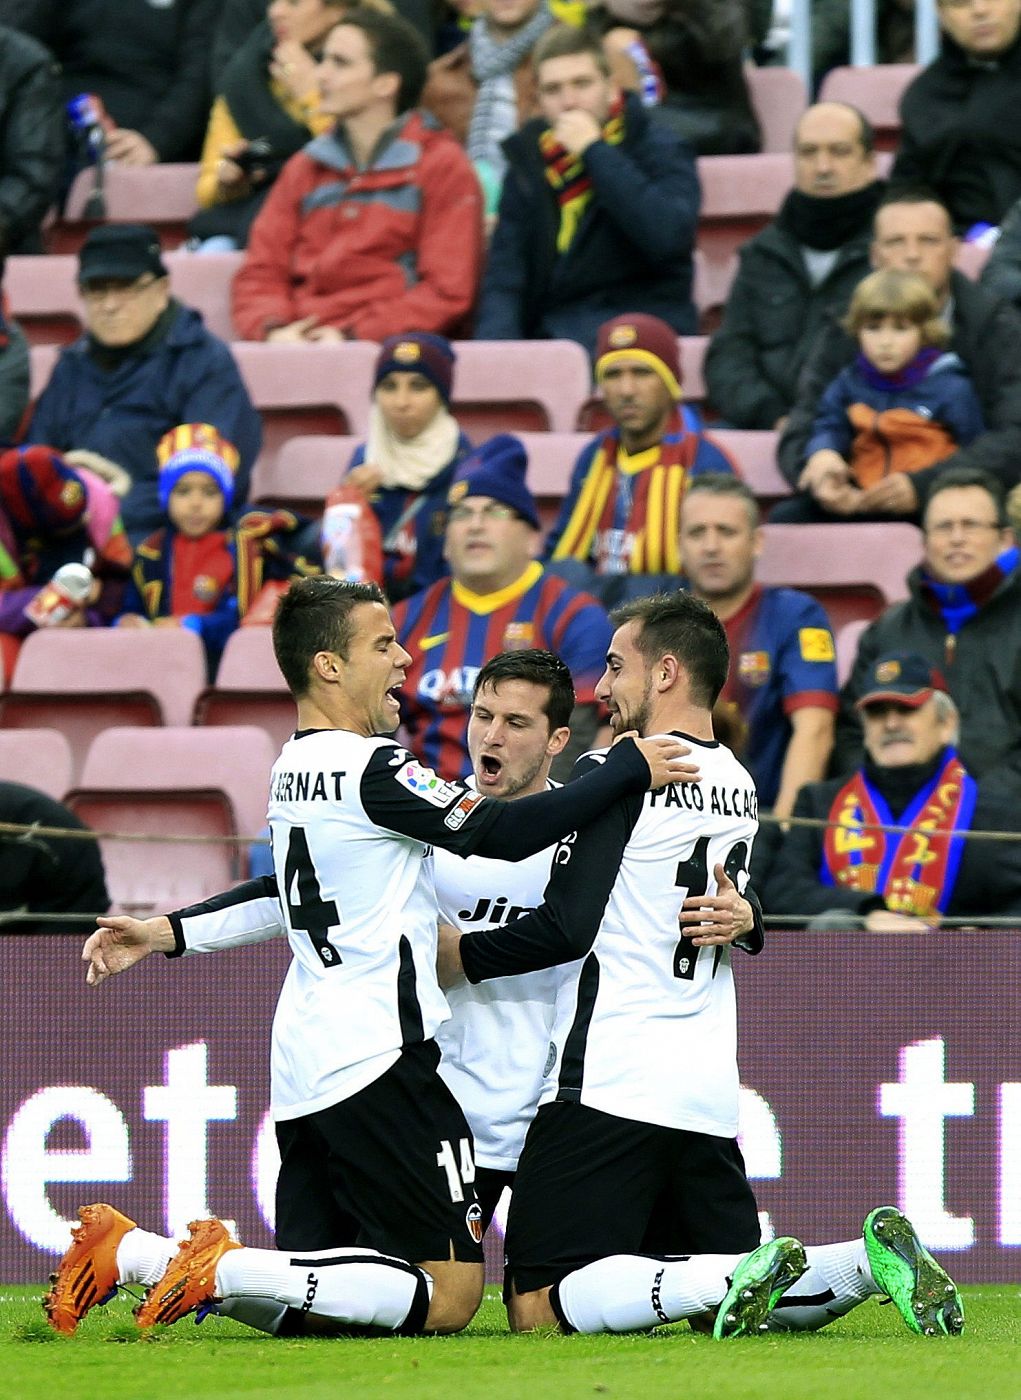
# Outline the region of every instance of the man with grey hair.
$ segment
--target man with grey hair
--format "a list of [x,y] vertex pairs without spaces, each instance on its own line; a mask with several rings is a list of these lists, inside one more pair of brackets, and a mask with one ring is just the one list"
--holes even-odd
[[850,776],[805,786],[798,795],[793,816],[827,822],[827,826],[794,826],[788,830],[773,863],[766,891],[767,906],[776,914],[791,913],[793,922],[815,927],[859,928],[871,932],[922,932],[938,927],[945,916],[981,921],[985,916],[1021,916],[1021,842],[992,842],[968,835],[970,831],[1016,832],[1017,793],[991,779],[977,782],[957,757],[958,711],[941,674],[917,653],[889,653],[877,658],[858,704],[864,729],[865,763]]

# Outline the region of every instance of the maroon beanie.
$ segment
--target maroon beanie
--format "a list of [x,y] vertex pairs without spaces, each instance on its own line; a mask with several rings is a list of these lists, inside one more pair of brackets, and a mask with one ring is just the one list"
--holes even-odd
[[606,369],[618,360],[626,358],[644,361],[656,371],[675,401],[681,398],[681,374],[677,331],[655,316],[639,313],[621,315],[602,324],[598,332],[595,371],[596,379],[599,383]]
[[84,516],[87,500],[82,478],[56,452],[47,446],[27,446],[0,452],[0,505],[19,532],[64,530],[78,525]]

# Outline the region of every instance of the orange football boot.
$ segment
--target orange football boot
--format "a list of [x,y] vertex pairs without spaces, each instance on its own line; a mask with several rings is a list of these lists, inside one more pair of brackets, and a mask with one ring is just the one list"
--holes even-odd
[[243,1247],[231,1239],[223,1223],[215,1218],[192,1222],[189,1226],[190,1238],[182,1242],[177,1253],[170,1262],[162,1278],[147,1293],[144,1300],[134,1312],[139,1327],[145,1328],[158,1324],[169,1324],[213,1301],[215,1294],[215,1273],[218,1262],[227,1251]]
[[106,1303],[114,1296],[118,1282],[116,1255],[119,1242],[128,1231],[136,1227],[134,1222],[106,1203],[98,1203],[78,1208],[80,1224],[72,1229],[72,1243],[62,1258],[57,1270],[51,1277],[52,1289],[42,1298],[42,1306],[52,1326],[63,1335],[71,1335],[92,1307]]

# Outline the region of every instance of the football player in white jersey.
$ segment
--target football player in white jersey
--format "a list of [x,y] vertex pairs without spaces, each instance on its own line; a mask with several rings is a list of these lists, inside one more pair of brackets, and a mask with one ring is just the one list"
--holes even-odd
[[[739,1266],[744,1286],[767,1294],[770,1308],[789,1290],[804,1305],[785,1314],[789,1326],[819,1326],[883,1287],[869,1273],[863,1241],[826,1247],[812,1259],[810,1294],[792,1288],[806,1262],[787,1241],[757,1250],[760,1222],[737,1142],[736,1011],[728,945],[735,936],[716,927],[701,932],[699,905],[713,906],[717,882],[726,874],[742,886],[757,825],[756,795],[750,775],[713,737],[711,711],[727,676],[728,646],[722,626],[705,604],[685,592],[637,600],[611,615],[616,628],[596,695],[609,706],[614,732],[673,733],[691,747],[703,781],[619,801],[598,820],[560,844],[542,907],[510,926],[448,939],[441,950],[442,980],[450,985],[461,967],[471,982],[574,962],[575,974],[559,983],[554,1031],[555,1063],[521,1158],[508,1222],[506,1292],[510,1322],[515,1331],[559,1324],[566,1331],[633,1330],[696,1314],[698,1268],[706,1268],[705,1307],[714,1306],[722,1260],[754,1251],[750,1268]],[[896,1232],[912,1242],[907,1268],[921,1276],[922,1248],[907,1223]],[[689,932],[678,938],[675,906],[683,891]],[[728,1295],[716,1323],[726,1336],[735,1300]],[[761,946],[761,924],[746,944],[753,953]],[[919,1297],[907,1284],[899,1290],[911,1306]],[[824,1291],[829,1307],[811,1307]],[[957,1312],[960,1299],[946,1279]]]
[[72,1331],[86,1311],[120,1282],[150,1285],[137,1316],[141,1325],[170,1321],[219,1299],[230,1313],[265,1330],[456,1331],[473,1317],[483,1289],[481,1211],[474,1193],[471,1133],[458,1104],[436,1072],[435,1031],[448,1012],[436,980],[436,911],[429,848],[518,860],[542,851],[626,793],[659,786],[691,772],[678,742],[636,740],[617,745],[603,772],[583,784],[502,803],[422,768],[388,736],[398,727],[397,692],[411,657],[400,647],[380,590],[318,577],[294,584],[279,605],[273,633],[277,661],[298,704],[298,728],[273,767],[269,813],[276,879],[243,886],[176,915],[151,920],[105,919],[83,949],[93,986],[154,951],[191,954],[258,940],[286,929],[293,956],[273,1018],[271,1103],[281,1155],[277,1192],[277,1252],[237,1248],[219,1221],[201,1222],[176,1256],[168,1258],[166,1243],[105,1206],[88,1210],[44,1304],[57,1330]]

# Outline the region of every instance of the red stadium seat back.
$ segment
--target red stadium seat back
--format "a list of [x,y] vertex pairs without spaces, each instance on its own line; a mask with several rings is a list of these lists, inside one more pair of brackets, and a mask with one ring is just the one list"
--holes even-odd
[[789,151],[740,156],[705,156],[698,159],[698,173],[702,189],[702,202],[696,239],[697,245],[713,268],[722,269],[731,263],[743,244],[761,230],[774,217],[793,184],[794,176],[793,154]]
[[789,153],[792,149],[795,127],[807,104],[807,95],[804,82],[800,75],[791,69],[780,67],[761,67],[746,65],[744,72],[752,105],[760,126],[763,152]]
[[[199,166],[192,163],[169,163],[143,167],[109,162],[104,169],[105,223],[147,223],[157,228],[163,248],[177,247],[187,236],[187,223],[197,209],[196,188]],[[55,253],[77,252],[88,231],[98,221],[88,218],[88,202],[95,185],[95,171],[90,168],[79,173],[72,184],[62,217],[50,226],[47,235],[48,250]]]
[[527,483],[533,494],[539,499],[546,498],[559,501],[567,492],[575,463],[580,453],[592,440],[591,433],[577,432],[522,433],[518,435],[525,448],[528,460]]
[[[267,734],[256,726],[209,729],[179,727],[151,730],[112,728],[98,736],[88,752],[78,789],[69,796],[69,805],[94,829],[119,833],[141,832],[209,836],[256,836],[264,825],[273,753]],[[134,843],[108,840],[101,843],[113,905],[145,909],[164,908],[205,898],[241,878],[247,867],[247,845]]]
[[581,407],[590,393],[591,369],[586,351],[574,341],[463,341],[455,343],[456,359],[453,382],[453,413],[476,444],[499,432],[540,431],[570,431]]
[[23,330],[31,345],[66,345],[76,338],[82,331],[82,311],[77,289],[77,258],[70,256],[44,256],[20,255],[7,258],[4,273],[4,289],[11,313]]
[[244,252],[239,251],[214,254],[175,253],[166,257],[172,292],[179,301],[201,313],[206,327],[211,333],[228,342],[233,339],[234,333],[231,311],[231,286],[235,275],[244,260]]
[[841,66],[828,71],[819,89],[818,100],[848,103],[858,108],[868,119],[875,131],[877,148],[881,151],[893,151],[898,143],[901,127],[899,104],[905,90],[922,69],[915,64],[880,64],[866,67]]
[[[707,394],[703,370],[704,360],[709,341],[707,336],[682,336],[678,338],[681,369],[681,383],[685,402],[700,407],[704,406]],[[576,421],[577,430],[587,432],[597,432],[613,425],[598,394],[593,394],[582,405]]]
[[70,744],[64,734],[49,728],[0,730],[0,781],[16,783],[34,788],[57,800],[62,800],[70,788],[72,779],[72,756]]
[[70,741],[77,769],[94,735],[112,725],[138,725],[187,724],[206,679],[205,653],[199,636],[185,629],[42,629],[30,635],[22,645],[9,689],[0,698],[0,728],[55,727]]
[[288,691],[273,654],[271,628],[243,627],[234,632],[228,640],[219,668],[215,686],[208,689],[197,699],[194,724],[204,726],[257,725],[269,735],[274,755],[296,729],[296,714],[294,702]]
[[871,620],[867,618],[856,618],[842,625],[835,635],[835,641],[838,682],[841,686],[848,680],[853,669],[861,636]]
[[253,476],[252,501],[272,503],[314,515],[322,512],[325,497],[336,487],[347,470],[354,450],[364,438],[340,434],[294,436],[282,443],[276,456],[260,458]]
[[791,494],[791,487],[777,466],[777,450],[779,434],[772,431],[722,429],[713,425],[710,430],[712,439],[732,457],[739,467],[741,477],[761,502],[770,504]]
[[866,522],[858,523],[814,525],[765,525],[764,547],[755,572],[760,584],[798,588],[813,594],[825,608],[835,631],[857,619],[872,620],[891,604],[907,597],[906,575],[922,559],[922,533],[911,524]]
[[693,298],[699,314],[699,332],[703,335],[710,335],[721,325],[724,309],[739,266],[737,254],[715,263],[701,248],[695,248],[693,259],[694,274],[693,283]]
[[33,403],[37,400],[49,381],[59,354],[59,346],[52,344],[32,345],[30,349],[30,399]]

